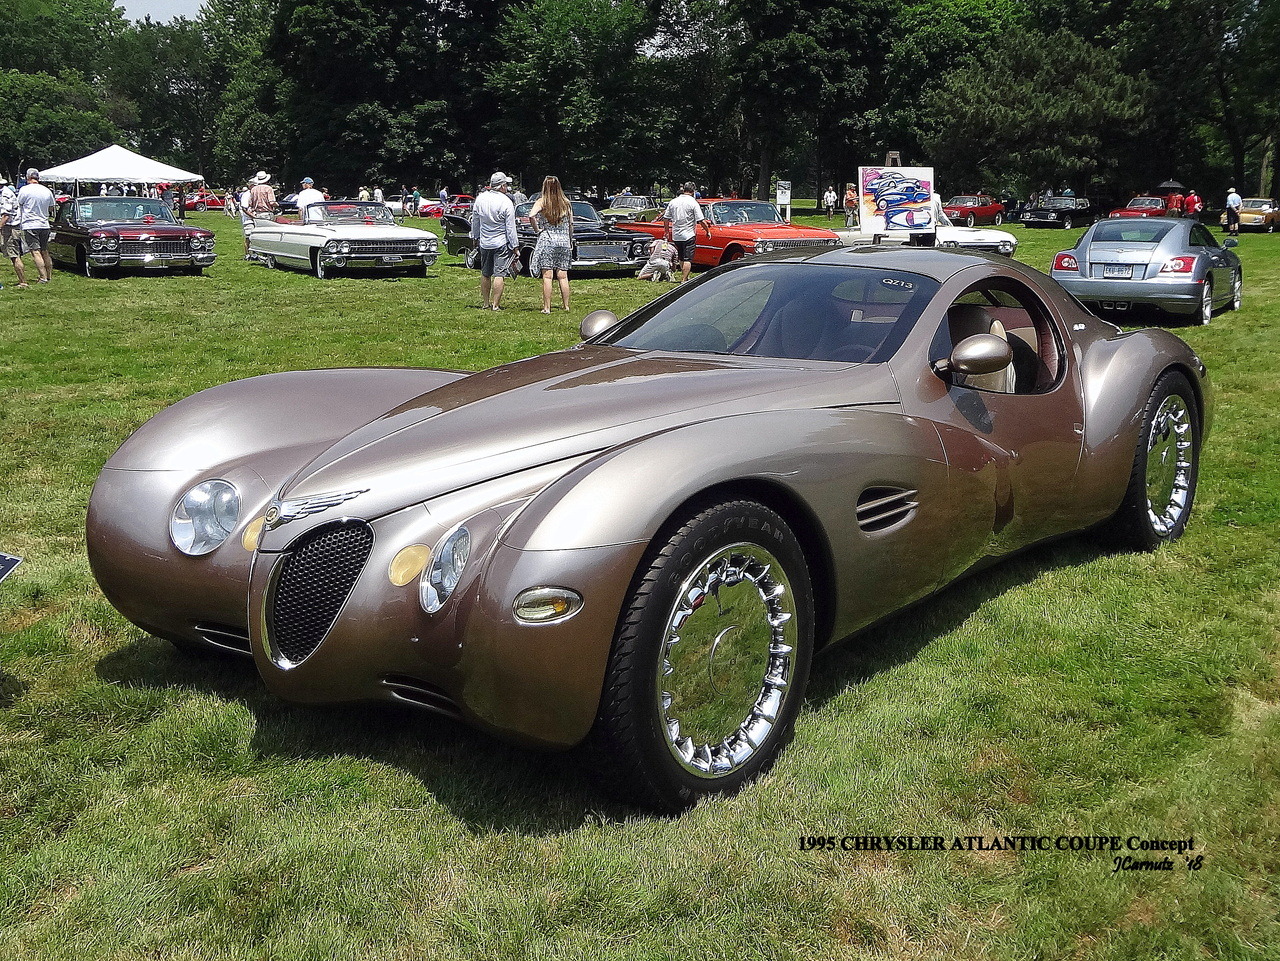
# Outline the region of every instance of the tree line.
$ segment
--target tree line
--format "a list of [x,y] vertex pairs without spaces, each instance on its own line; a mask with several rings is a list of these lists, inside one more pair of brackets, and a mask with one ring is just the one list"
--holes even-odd
[[695,180],[712,190],[759,195],[778,176],[814,191],[852,179],[856,169],[896,149],[904,162],[934,165],[944,190],[1025,194],[1048,186],[1117,197],[1172,177],[1212,195],[1232,183],[1246,193],[1274,194],[1274,152],[1280,121],[1280,3],[1274,0],[930,0],[207,0],[194,20],[128,22],[113,0],[15,0],[0,27],[0,168],[9,173],[63,162],[116,141],[229,186],[264,168],[288,183],[308,174],[338,194],[377,184],[466,189],[499,166],[531,186],[552,172],[568,185],[614,188]]

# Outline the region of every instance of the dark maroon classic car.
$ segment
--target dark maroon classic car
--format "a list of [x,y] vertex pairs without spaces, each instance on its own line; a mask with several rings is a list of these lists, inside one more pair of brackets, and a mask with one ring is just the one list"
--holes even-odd
[[211,230],[186,226],[177,222],[170,207],[161,199],[98,196],[76,198],[60,205],[50,239],[50,253],[54,261],[92,277],[117,269],[141,269],[176,268],[197,275],[215,262],[214,236]]

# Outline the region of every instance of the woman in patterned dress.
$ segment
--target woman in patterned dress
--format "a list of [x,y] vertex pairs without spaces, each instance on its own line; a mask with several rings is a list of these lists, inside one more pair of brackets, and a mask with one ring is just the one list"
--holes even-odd
[[573,223],[572,207],[565,195],[557,177],[548,175],[544,180],[541,195],[532,208],[530,218],[538,237],[530,262],[531,272],[542,276],[542,313],[550,314],[553,276],[558,281],[563,309],[568,311],[570,294],[568,271],[572,257]]

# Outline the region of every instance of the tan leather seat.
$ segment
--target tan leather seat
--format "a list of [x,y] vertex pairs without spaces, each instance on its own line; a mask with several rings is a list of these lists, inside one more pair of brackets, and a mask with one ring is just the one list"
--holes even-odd
[[[1008,343],[1008,337],[1002,324],[980,305],[963,303],[953,305],[946,311],[953,347],[969,337],[979,334],[991,334]],[[970,388],[1004,393],[1013,393],[1015,389],[1015,372],[1012,361],[1003,369],[990,374],[972,375],[956,375],[956,383]]]

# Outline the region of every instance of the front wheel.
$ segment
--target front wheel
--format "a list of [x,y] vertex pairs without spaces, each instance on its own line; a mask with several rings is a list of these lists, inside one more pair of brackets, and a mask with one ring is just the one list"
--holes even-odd
[[734,246],[727,249],[721,260],[722,264],[742,259],[745,255],[745,251],[741,247]]
[[312,254],[312,265],[314,274],[317,278],[322,280],[329,279],[331,275],[330,270],[323,262],[320,252],[317,251]]
[[1196,396],[1186,377],[1181,372],[1171,371],[1162,376],[1153,389],[1146,408],[1127,491],[1120,507],[1113,519],[1115,532],[1122,543],[1135,549],[1149,551],[1176,539],[1183,533],[1191,511],[1197,484],[1199,452],[1201,439]]
[[200,212],[205,212],[208,208],[206,202],[197,202],[194,207],[195,211]]
[[1070,230],[1073,226],[1073,222],[1071,217],[1065,216],[1062,221],[1062,225],[1064,230]]
[[99,268],[95,267],[91,261],[86,250],[80,247],[77,257],[82,274],[87,278],[91,279],[101,276],[101,272]]
[[661,531],[640,567],[614,639],[598,714],[588,747],[603,786],[631,802],[666,810],[680,810],[707,796],[732,793],[771,765],[789,739],[804,696],[814,645],[812,594],[807,564],[797,538],[779,514],[755,501],[725,501],[677,517]]

